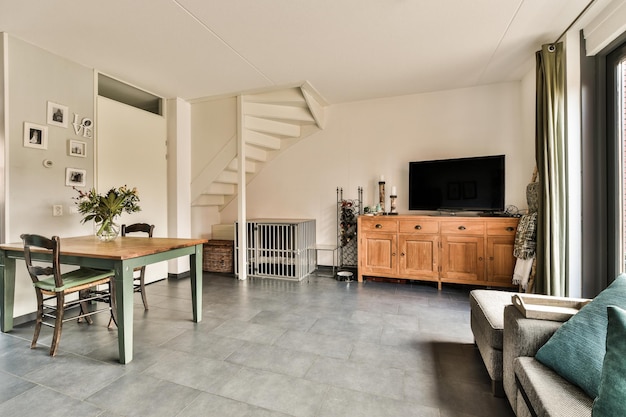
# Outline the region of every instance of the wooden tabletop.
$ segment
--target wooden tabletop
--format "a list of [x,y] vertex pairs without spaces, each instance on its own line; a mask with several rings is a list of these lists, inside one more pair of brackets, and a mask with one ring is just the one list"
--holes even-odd
[[[153,254],[175,249],[188,247],[206,243],[207,239],[168,238],[124,237],[119,237],[109,242],[100,241],[96,236],[90,235],[91,236],[70,237],[60,238],[60,252],[64,255],[109,259],[122,260]],[[1,250],[23,251],[23,242],[0,245]]]

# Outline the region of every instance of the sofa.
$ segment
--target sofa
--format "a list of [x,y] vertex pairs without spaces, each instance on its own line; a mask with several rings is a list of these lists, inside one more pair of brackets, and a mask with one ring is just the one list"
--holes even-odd
[[517,417],[538,416],[562,416],[566,417],[591,416],[592,399],[583,392],[580,388],[558,375],[555,371],[538,361],[535,356],[539,348],[543,346],[563,323],[549,320],[526,319],[515,305],[509,305],[504,308],[503,360],[503,384],[505,393],[513,410]]
[[504,307],[503,340],[503,388],[511,406],[517,417],[541,416],[588,417],[626,416],[626,275],[620,275],[612,284],[565,322],[528,318],[513,304]]
[[497,397],[504,397],[503,382],[503,334],[504,320],[503,315],[505,306],[511,304],[511,297],[514,293],[510,292],[484,289],[475,289],[470,292],[470,325],[474,336],[474,340],[490,378],[492,394]]

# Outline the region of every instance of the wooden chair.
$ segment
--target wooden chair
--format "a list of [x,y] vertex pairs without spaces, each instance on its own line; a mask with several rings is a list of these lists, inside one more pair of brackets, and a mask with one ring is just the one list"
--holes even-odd
[[[24,256],[27,268],[36,292],[38,309],[36,323],[31,348],[35,348],[42,325],[53,327],[53,338],[50,350],[50,356],[56,355],[61,335],[63,323],[70,320],[86,318],[94,314],[109,311],[113,317],[114,309],[110,303],[114,302],[113,270],[101,270],[82,267],[76,270],[62,274],[60,267],[60,237],[54,236],[50,239],[39,235],[31,234],[22,234],[21,238],[24,243]],[[103,299],[102,294],[87,295],[89,289],[93,289],[102,284],[108,284],[109,290],[107,300],[109,304],[107,308],[100,309],[90,312],[87,308],[87,302]],[[65,311],[73,307],[79,307],[79,313],[65,319]],[[82,293],[80,297],[67,301],[66,296],[73,293]],[[54,319],[52,323],[46,322],[45,318]],[[47,259],[39,254],[48,254]],[[50,300],[56,300],[55,304],[49,303]],[[33,265],[33,261],[37,261],[37,265]]]
[[[146,266],[135,268],[134,272],[139,272],[139,274],[134,276],[134,292],[138,292],[141,293],[142,300],[145,310],[149,310],[145,289],[145,272]],[[155,226],[145,223],[134,223],[136,224],[127,225],[123,224],[121,227],[121,232],[122,236],[126,236],[129,233],[146,233],[150,239],[152,237]]]

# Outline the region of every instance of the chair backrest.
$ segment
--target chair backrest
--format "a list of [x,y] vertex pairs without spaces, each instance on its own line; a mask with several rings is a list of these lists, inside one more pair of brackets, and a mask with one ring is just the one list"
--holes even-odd
[[[40,235],[32,234],[23,234],[20,236],[24,243],[24,256],[27,269],[33,283],[39,282],[39,276],[54,276],[55,284],[56,287],[63,287],[63,282],[60,267],[59,257],[60,249],[60,237],[54,236],[50,239]],[[39,250],[43,250],[51,253],[52,260],[43,260],[37,259],[37,262],[47,264],[48,266],[33,265],[31,251],[31,247]]]
[[129,225],[122,224],[121,230],[122,236],[126,236],[127,233],[135,233],[140,232],[147,233],[148,237],[152,237],[155,226],[145,223],[137,223]]

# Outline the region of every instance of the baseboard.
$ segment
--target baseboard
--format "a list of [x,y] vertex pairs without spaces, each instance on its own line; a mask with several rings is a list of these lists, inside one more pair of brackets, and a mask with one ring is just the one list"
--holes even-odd
[[37,316],[37,312],[33,312],[28,314],[13,318],[13,322],[14,326],[18,326],[32,321],[34,322],[36,320]]
[[167,279],[178,280],[188,278],[190,278],[190,271],[186,271],[186,272],[175,274],[177,273],[168,273]]

